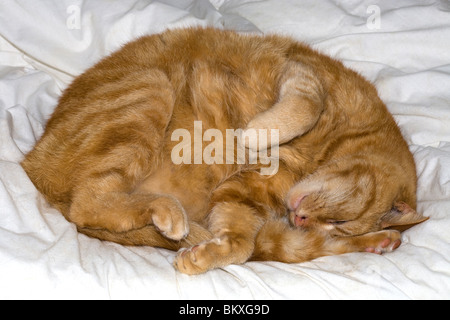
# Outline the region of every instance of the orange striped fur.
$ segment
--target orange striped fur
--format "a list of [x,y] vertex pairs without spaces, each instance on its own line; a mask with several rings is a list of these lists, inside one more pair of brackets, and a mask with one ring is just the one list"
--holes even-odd
[[[86,235],[127,245],[146,245],[180,250],[174,264],[182,273],[195,274],[230,264],[243,263],[250,259],[300,262],[326,255],[357,251],[383,252],[395,249],[400,243],[400,233],[385,228],[413,225],[426,219],[414,211],[416,204],[416,176],[414,160],[396,124],[372,85],[358,74],[344,67],[341,63],[289,38],[277,36],[244,35],[208,28],[175,30],[140,38],[104,59],[77,78],[63,94],[42,138],[22,163],[31,180],[50,203]],[[194,135],[194,121],[202,121],[203,130],[217,129],[224,133],[228,129],[278,129],[280,134],[280,160],[278,172],[272,176],[260,175],[261,164],[173,164],[171,152],[178,142],[171,139],[172,133],[181,127]]]

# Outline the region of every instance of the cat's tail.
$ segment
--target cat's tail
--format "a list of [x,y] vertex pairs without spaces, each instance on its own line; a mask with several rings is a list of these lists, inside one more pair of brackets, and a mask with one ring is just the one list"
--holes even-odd
[[182,248],[185,248],[193,246],[205,241],[212,239],[212,234],[205,228],[194,222],[189,222],[189,233],[187,237],[179,241],[172,240],[165,237],[152,225],[149,225],[143,228],[129,231],[121,233],[117,233],[106,230],[83,228],[78,228],[78,231],[90,237],[113,242],[128,246],[147,246],[163,248],[176,251]]
[[312,231],[305,231],[301,229],[297,229],[290,227],[287,221],[281,220],[268,220],[260,230],[255,241],[255,246],[251,261],[278,261],[288,263],[298,263],[311,260],[328,254],[323,250],[325,243],[325,237],[320,233]]

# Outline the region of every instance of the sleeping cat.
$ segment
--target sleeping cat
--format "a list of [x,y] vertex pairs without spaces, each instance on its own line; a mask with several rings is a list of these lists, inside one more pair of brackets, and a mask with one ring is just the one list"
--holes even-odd
[[[322,256],[359,251],[380,253],[391,251],[400,245],[400,232],[387,228],[407,228],[427,219],[416,212],[416,176],[414,160],[396,124],[370,83],[338,62],[286,37],[276,36],[241,35],[231,31],[195,28],[167,31],[161,34],[143,37],[128,44],[76,78],[62,96],[42,138],[21,164],[44,197],[83,233],[90,236],[127,245],[145,245],[179,250],[174,265],[181,273],[196,274],[231,264],[239,264],[251,260],[276,260],[284,262],[302,262]],[[264,163],[173,163],[173,150],[181,142],[173,137],[178,128],[201,137],[209,128],[224,132],[236,128],[255,129],[278,130],[280,140],[267,142],[254,136],[260,143],[255,145],[250,138],[244,141],[249,151],[274,150],[280,143],[278,171],[270,176],[261,174]],[[183,141],[193,148],[196,141]],[[195,126],[201,121],[201,133]],[[185,153],[188,159],[197,155]]]

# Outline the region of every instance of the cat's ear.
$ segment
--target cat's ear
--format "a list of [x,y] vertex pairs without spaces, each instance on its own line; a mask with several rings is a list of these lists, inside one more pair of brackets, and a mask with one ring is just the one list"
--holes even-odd
[[429,219],[429,218],[424,216],[413,209],[407,204],[403,202],[396,202],[390,212],[389,212],[381,218],[380,225],[382,229],[394,229],[402,232],[408,229]]

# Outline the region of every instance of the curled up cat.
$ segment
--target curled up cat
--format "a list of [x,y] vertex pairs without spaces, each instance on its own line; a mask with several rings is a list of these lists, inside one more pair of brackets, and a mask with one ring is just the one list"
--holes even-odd
[[[65,91],[40,140],[21,164],[43,196],[83,233],[89,236],[126,245],[153,246],[178,251],[174,264],[179,271],[188,274],[197,274],[232,264],[240,264],[250,260],[273,260],[290,263],[303,262],[323,256],[362,251],[378,253],[390,252],[401,244],[401,231],[428,219],[416,212],[416,171],[413,157],[395,122],[372,84],[339,62],[287,37],[277,36],[246,35],[209,28],[190,28],[170,31],[137,39],[101,61],[74,80]],[[266,158],[278,161],[276,166],[263,161],[250,161],[250,152],[272,154]],[[247,147],[244,161],[230,151],[242,143]],[[224,144],[219,138],[238,128],[244,128]],[[261,139],[268,131],[277,133],[273,139]],[[269,174],[261,174],[269,166],[276,169]]]

